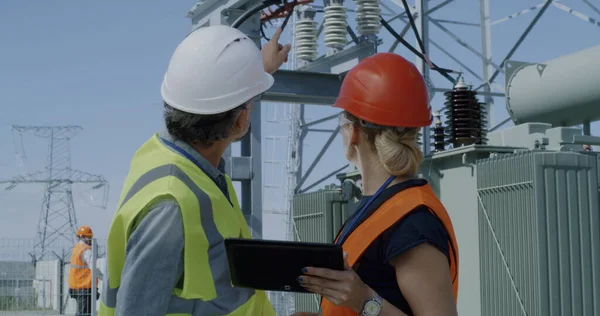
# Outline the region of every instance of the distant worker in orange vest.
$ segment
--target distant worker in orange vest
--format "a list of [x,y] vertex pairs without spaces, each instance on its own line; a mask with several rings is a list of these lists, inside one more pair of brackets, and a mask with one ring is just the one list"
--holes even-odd
[[[320,316],[344,316],[357,315],[372,316],[395,315],[457,315],[456,301],[458,293],[458,247],[450,217],[426,180],[418,178],[417,174],[423,155],[417,143],[417,135],[420,129],[431,124],[432,118],[426,84],[415,66],[397,54],[380,53],[363,60],[346,75],[335,106],[342,109],[339,119],[346,158],[358,168],[362,177],[363,197],[355,213],[346,221],[335,241],[343,246],[346,262],[345,272],[312,267],[305,267],[297,280],[307,289],[322,296]],[[296,316],[318,315],[300,311]]]
[[[76,234],[78,241],[72,251],[69,273],[69,277],[70,297],[76,299],[77,307],[76,316],[87,316],[91,315],[92,292],[92,254],[91,247],[93,235],[91,228],[87,226],[80,226]],[[103,276],[100,270],[96,268],[96,272],[99,278]],[[99,298],[97,294],[95,299]]]

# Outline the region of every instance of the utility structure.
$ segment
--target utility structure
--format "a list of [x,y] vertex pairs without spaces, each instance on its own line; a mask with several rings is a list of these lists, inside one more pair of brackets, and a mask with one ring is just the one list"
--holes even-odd
[[[398,52],[399,47],[405,47],[405,57],[412,57],[427,82],[434,111],[443,110],[443,93],[455,89],[458,73],[463,74],[466,83],[473,86],[483,104],[479,113],[488,113],[487,117],[476,116],[478,120],[487,121],[486,132],[480,126],[474,138],[483,138],[483,134],[499,129],[513,119],[528,121],[535,112],[523,107],[523,103],[528,101],[519,89],[507,89],[499,80],[511,77],[510,65],[517,65],[513,58],[525,41],[535,40],[532,31],[547,11],[576,17],[592,28],[599,26],[597,15],[600,11],[590,0],[573,1],[589,8],[588,16],[554,0],[542,0],[534,7],[512,0],[516,5],[528,7],[509,16],[492,20],[491,0],[467,1],[443,0],[438,1],[420,0],[201,0],[186,13],[192,24],[192,29],[212,25],[222,24],[236,26],[261,46],[261,37],[267,40],[265,28],[274,18],[283,20],[285,12],[295,12],[285,31],[292,29],[292,69],[276,71],[274,85],[261,100],[290,107],[288,118],[288,137],[276,137],[277,141],[288,147],[288,160],[281,172],[287,171],[288,180],[281,192],[289,197],[278,206],[272,207],[279,213],[294,214],[294,224],[297,218],[295,195],[309,194],[349,166],[345,161],[321,169],[321,160],[338,161],[326,158],[326,153],[339,134],[340,127],[325,126],[338,117],[326,108],[334,103],[340,88],[344,74],[362,59],[378,52]],[[242,157],[227,157],[231,178],[242,182],[242,208],[252,230],[253,236],[260,237],[262,230],[262,217],[261,138],[262,129],[260,107],[257,103],[252,118],[252,129],[242,145]],[[423,151],[427,157],[445,155],[446,126],[440,125],[432,142],[430,127],[424,128],[421,135]],[[492,54],[492,29],[501,24],[526,18],[527,24],[522,33],[494,36],[498,43],[512,43],[508,50]],[[470,315],[490,314],[477,309],[480,303],[466,288],[473,290],[473,295],[479,295],[478,286],[467,285],[459,302],[461,314]],[[510,105],[514,115],[502,115],[489,110],[502,103],[511,90],[515,98]],[[311,157],[303,151],[313,136],[324,142]],[[283,306],[272,300],[278,315],[289,315],[296,307]],[[450,150],[454,152],[484,145],[474,144]],[[461,186],[448,182],[450,189],[466,190]],[[588,105],[587,99],[578,99],[578,107]],[[520,72],[526,75],[534,72],[532,66]],[[589,131],[590,118],[586,118],[583,129]],[[314,218],[314,209],[306,214],[306,220]],[[319,306],[316,298],[309,303],[311,307]],[[488,306],[503,306],[507,304],[493,302]],[[292,229],[293,235],[298,235],[297,224]],[[468,270],[476,266],[462,265],[463,269]],[[508,1],[503,1],[503,10],[509,6]],[[464,31],[471,27],[480,32]],[[469,221],[466,228],[477,226]],[[456,10],[461,1],[464,7]],[[480,247],[472,247],[472,254]],[[443,17],[458,16],[451,20]],[[453,43],[441,42],[445,38]],[[331,193],[340,196],[336,189]],[[477,276],[470,281],[477,282]]]
[[49,142],[48,154],[46,167],[42,170],[18,176],[5,180],[0,180],[0,184],[7,184],[6,190],[11,190],[21,184],[41,184],[45,185],[45,190],[39,218],[36,237],[32,256],[35,261],[42,259],[58,247],[63,247],[66,243],[73,244],[75,240],[75,233],[78,226],[72,193],[72,184],[85,184],[92,185],[92,189],[104,188],[103,197],[100,207],[105,208],[107,203],[108,183],[102,176],[71,169],[70,140],[83,129],[79,126],[12,126],[13,132],[22,135],[27,132],[31,132],[38,137],[47,138]]

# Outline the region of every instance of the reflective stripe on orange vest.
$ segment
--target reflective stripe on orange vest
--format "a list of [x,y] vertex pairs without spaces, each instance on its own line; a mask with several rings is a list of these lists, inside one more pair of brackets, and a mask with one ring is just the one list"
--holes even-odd
[[69,276],[69,287],[72,289],[90,289],[92,284],[92,273],[89,267],[84,262],[81,257],[84,251],[92,247],[88,245],[83,243],[77,243],[73,249],[70,263]]
[[[348,253],[348,264],[353,267],[364,252],[381,234],[398,222],[413,210],[420,206],[426,206],[442,223],[448,233],[449,241],[450,270],[452,278],[453,293],[456,302],[458,293],[458,268],[459,264],[458,253],[458,247],[451,220],[446,210],[434,193],[429,184],[423,186],[413,187],[402,191],[396,194],[385,202],[350,234],[341,247]],[[355,316],[359,314],[348,308],[336,306],[325,298],[321,300],[321,316]]]

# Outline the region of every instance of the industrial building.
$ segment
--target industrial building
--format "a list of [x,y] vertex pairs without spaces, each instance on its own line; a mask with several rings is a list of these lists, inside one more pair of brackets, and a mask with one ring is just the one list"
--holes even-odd
[[[335,100],[346,72],[362,59],[385,49],[391,52],[402,46],[426,79],[436,117],[433,126],[423,129],[419,139],[425,157],[419,175],[428,180],[451,216],[460,249],[460,291],[458,299],[458,315],[600,315],[600,153],[600,135],[593,135],[592,124],[600,119],[600,41],[590,38],[588,48],[549,60],[518,60],[513,57],[523,43],[539,21],[549,10],[561,11],[565,20],[599,26],[600,10],[588,0],[577,1],[588,9],[582,13],[558,1],[548,0],[493,22],[491,0],[470,1],[474,11],[454,20],[435,17],[452,7],[456,1],[400,0],[297,0],[291,1],[201,0],[186,13],[194,28],[218,24],[232,25],[244,31],[260,45],[272,23],[281,25],[284,10],[294,10],[285,29],[293,46],[288,67],[275,73],[275,86],[265,94],[263,107],[255,106],[250,133],[237,148],[226,151],[227,171],[240,185],[240,203],[254,238],[277,238],[291,240],[330,243],[361,197],[361,181],[358,172],[338,154],[325,168],[318,168],[341,128],[320,127],[338,116],[328,108]],[[65,270],[66,254],[52,253],[53,238],[45,227],[62,227],[53,233],[62,238],[77,226],[73,200],[60,207],[43,209],[43,214],[61,214],[65,225],[50,224],[41,217],[36,241],[32,245],[33,260],[0,261],[0,312],[37,310],[32,314],[73,314],[73,301],[69,302]],[[54,173],[56,180],[34,176],[1,177],[11,190],[18,184],[47,182],[49,189],[69,197],[71,183],[88,183],[105,191],[108,184],[104,177],[80,171],[67,174]],[[295,311],[318,311],[319,296],[271,291],[270,298],[278,315],[290,315]],[[505,57],[492,56],[492,26],[529,14],[523,32],[515,35]],[[55,127],[15,126],[17,133],[33,131],[53,141],[50,149],[64,153],[69,148],[68,141],[81,128],[72,126]],[[449,52],[447,47],[438,44],[431,36],[433,27],[463,49],[469,56]],[[461,38],[449,25],[475,28],[480,41],[480,49]],[[305,153],[311,133],[324,142],[310,160]],[[276,218],[286,225],[283,234],[273,237],[265,218]],[[263,135],[269,121],[286,127],[284,136]],[[71,170],[62,159],[49,169]],[[104,269],[102,251],[97,255],[99,268]],[[499,107],[506,108],[506,117],[497,117]],[[442,56],[453,63],[438,63],[435,57]],[[308,118],[308,112],[328,114]],[[473,70],[473,56],[481,69]],[[412,44],[404,38],[412,34],[415,38]],[[12,300],[12,297],[26,297],[32,300]],[[100,206],[106,207],[106,192]],[[270,156],[266,153],[270,144],[273,148]],[[23,287],[27,294],[14,292]],[[403,21],[403,28],[394,25]]]

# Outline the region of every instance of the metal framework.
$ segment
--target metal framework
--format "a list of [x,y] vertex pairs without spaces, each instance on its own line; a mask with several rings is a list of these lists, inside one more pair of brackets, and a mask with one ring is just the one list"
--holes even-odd
[[49,139],[49,151],[47,159],[47,164],[44,170],[18,176],[5,180],[0,180],[0,184],[7,184],[6,190],[11,190],[21,184],[42,184],[46,187],[38,223],[37,234],[32,256],[34,261],[42,259],[60,247],[64,246],[64,242],[74,245],[77,226],[77,219],[72,194],[72,184],[82,184],[91,185],[93,190],[103,188],[103,198],[100,207],[105,208],[107,203],[108,193],[108,183],[102,176],[71,169],[70,140],[83,129],[78,126],[13,126],[13,133],[17,133],[22,136],[25,132],[33,132],[36,136]]
[[[491,21],[490,12],[490,0],[479,0],[478,24],[467,22],[435,18],[434,14],[442,14],[444,9],[451,7],[455,0],[434,1],[414,0],[414,6],[408,6],[405,0],[381,0],[381,24],[396,39],[387,51],[394,52],[401,43],[416,55],[416,65],[431,86],[432,94],[449,91],[452,87],[458,72],[450,69],[459,69],[475,81],[475,90],[481,95],[486,106],[490,131],[498,130],[511,120],[507,116],[496,122],[493,109],[493,104],[504,102],[496,99],[505,97],[504,87],[497,83],[498,76],[505,73],[504,68],[525,41],[539,20],[551,5],[593,25],[600,26],[600,21],[573,9],[555,0],[545,0],[541,3],[496,21]],[[298,163],[289,163],[298,166],[294,190],[298,194],[315,188],[349,165],[341,165],[338,169],[323,173],[322,177],[311,182],[307,182],[313,171],[335,139],[339,129],[316,129],[315,126],[335,118],[334,114],[307,122],[304,117],[306,108],[305,104],[316,105],[329,105],[333,103],[338,94],[344,73],[359,60],[376,52],[381,45],[381,41],[372,37],[358,37],[349,31],[350,41],[345,49],[334,54],[326,53],[309,63],[302,65],[298,71],[281,70],[275,73],[275,85],[262,100],[274,102],[291,102],[300,104],[299,117],[294,128],[299,130],[292,159],[297,159]],[[493,26],[528,13],[536,13],[522,33],[517,36],[514,44],[500,62],[495,62],[492,58],[492,44],[491,31]],[[310,132],[332,132],[314,159],[307,159],[303,154],[304,141]],[[433,26],[472,54],[462,57],[454,54],[430,37],[430,30]],[[450,24],[476,27],[480,29],[481,49],[478,49],[446,26]],[[437,65],[427,57],[441,53],[452,60],[455,64]],[[423,150],[427,155],[431,149],[429,128],[425,128],[422,133]],[[472,55],[481,60],[481,70],[477,71],[468,66]],[[411,29],[417,39],[414,48],[403,38]],[[398,32],[390,25],[396,20],[400,20],[406,25]],[[597,7],[587,0],[582,0],[596,15],[599,11]],[[433,86],[433,81],[444,84],[443,88]],[[397,13],[393,6],[400,6],[402,11]],[[450,67],[445,72],[438,70]],[[326,7],[328,1],[322,1]],[[460,16],[464,19],[470,16]],[[322,22],[319,31],[323,29]]]
[[[288,197],[314,189],[350,165],[343,162],[332,172],[319,171],[319,179],[312,179],[318,164],[338,135],[339,128],[320,128],[319,125],[335,119],[336,115],[327,115],[308,122],[306,112],[313,106],[330,106],[337,96],[345,73],[362,59],[382,50],[382,34],[394,41],[386,51],[395,52],[402,44],[415,58],[415,63],[428,82],[432,99],[436,93],[450,91],[461,73],[472,83],[487,106],[489,131],[496,130],[509,122],[510,118],[495,119],[492,106],[503,102],[505,95],[503,86],[497,83],[498,78],[544,14],[552,6],[599,27],[599,20],[572,9],[556,0],[540,0],[541,3],[496,21],[491,20],[490,0],[479,0],[479,10],[477,15],[462,14],[460,21],[438,18],[458,0],[413,0],[412,7],[404,0],[295,0],[288,0],[287,11],[295,4],[295,13],[287,28],[293,28],[293,53],[300,45],[303,49],[290,58],[294,61],[291,70],[281,70],[275,73],[275,84],[262,99],[266,102],[298,104],[289,110],[289,133],[285,139],[288,149],[288,160],[286,167],[288,176],[287,187],[283,190]],[[252,131],[242,142],[242,157],[228,157],[232,179],[242,182],[242,208],[254,236],[262,237],[262,214],[261,107],[256,105],[252,119]],[[186,15],[192,20],[192,29],[215,24],[231,25],[245,12],[262,2],[254,0],[200,0]],[[502,59],[492,59],[492,26],[517,18],[528,13],[534,13],[533,17],[520,35],[515,36],[514,44]],[[271,14],[254,14],[238,27],[260,44],[265,22],[274,16],[282,17],[280,8]],[[310,160],[304,153],[307,135],[320,132],[326,142]],[[460,31],[451,30],[454,25],[479,29],[480,43],[470,44]],[[452,40],[467,53],[455,52],[432,37],[432,30]],[[324,38],[326,53],[307,61],[316,51],[306,38]],[[423,128],[421,140],[424,153],[429,154],[431,149],[429,128]],[[590,8],[592,14],[600,18],[600,10],[588,0],[575,0]],[[371,21],[358,26],[353,20],[352,15],[358,15]],[[289,198],[283,206],[291,220],[292,204]],[[437,64],[434,57],[442,55],[453,63]],[[404,39],[410,31],[415,36],[414,46]],[[481,69],[472,67],[473,56],[480,60]],[[380,10],[366,9],[365,2],[378,5]],[[288,313],[291,309],[282,306],[278,313]],[[348,20],[346,27],[339,19],[343,14]],[[316,29],[311,29],[310,18],[317,22]],[[339,5],[345,8],[345,12],[340,12]],[[333,24],[331,15],[338,18]],[[471,18],[471,23],[462,20]],[[297,22],[305,18],[304,24]],[[347,40],[337,37],[346,36]]]

